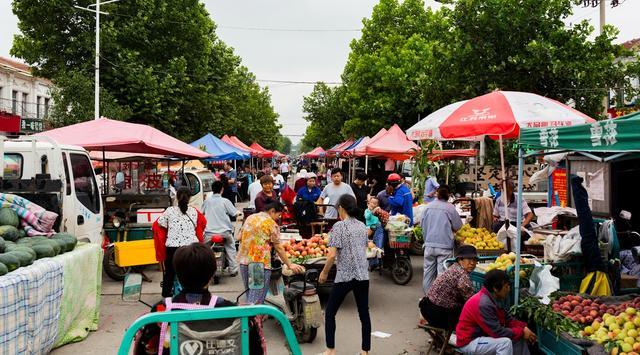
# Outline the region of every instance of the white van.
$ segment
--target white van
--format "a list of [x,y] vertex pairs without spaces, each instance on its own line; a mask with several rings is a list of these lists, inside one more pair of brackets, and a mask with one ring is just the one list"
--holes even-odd
[[98,243],[102,243],[103,212],[102,199],[96,181],[92,164],[88,154],[82,147],[58,144],[46,137],[28,136],[10,139],[0,135],[0,192],[18,195],[42,207],[59,215],[54,227],[55,231],[71,233],[78,239]]

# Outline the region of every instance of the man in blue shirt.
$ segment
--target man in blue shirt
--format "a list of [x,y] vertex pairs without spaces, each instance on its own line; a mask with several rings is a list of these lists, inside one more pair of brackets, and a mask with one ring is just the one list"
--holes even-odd
[[399,174],[393,173],[387,177],[387,186],[386,191],[389,196],[388,199],[389,206],[391,207],[391,215],[402,214],[408,217],[410,220],[411,225],[413,225],[413,198],[411,192],[407,186],[401,183],[402,178]]
[[427,203],[432,202],[436,199],[436,195],[437,191],[440,186],[435,177],[430,173],[426,178],[425,182],[425,186],[423,199],[423,203]]
[[205,232],[205,237],[208,241],[213,235],[224,235],[224,244],[226,257],[229,267],[230,276],[236,276],[238,271],[238,266],[236,260],[236,256],[235,241],[233,231],[234,229],[230,217],[236,217],[239,213],[228,199],[222,198],[223,184],[221,181],[215,181],[212,186],[213,194],[203,202],[203,213],[207,221]]
[[[237,173],[230,162],[228,160],[224,165],[224,169],[226,173],[226,175],[228,179],[228,183],[235,198],[238,192],[237,185]],[[233,202],[237,202],[237,199],[236,201]]]

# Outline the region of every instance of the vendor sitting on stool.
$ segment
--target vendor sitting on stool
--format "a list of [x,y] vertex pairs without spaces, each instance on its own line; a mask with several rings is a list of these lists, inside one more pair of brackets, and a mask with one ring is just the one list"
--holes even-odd
[[[512,225],[516,225],[517,221],[517,205],[516,196],[514,193],[514,186],[512,181],[508,180],[506,182],[506,195],[508,202],[508,219]],[[505,214],[504,199],[501,195],[495,202],[493,213],[494,218],[493,231],[496,234],[505,223]],[[526,201],[523,198],[522,203],[522,214],[523,216],[522,227],[529,229],[531,228],[530,223],[534,216]]]
[[497,302],[506,299],[511,291],[509,278],[504,270],[495,269],[485,273],[484,287],[465,303],[456,328],[456,334],[457,338],[456,345],[463,354],[529,355],[527,342],[532,344],[536,342],[536,335],[528,328],[526,323],[513,318],[502,308],[498,307]]
[[421,299],[419,305],[421,314],[430,326],[449,330],[454,330],[457,323],[464,304],[474,293],[474,291],[469,274],[475,269],[478,258],[477,252],[475,247],[470,245],[462,245],[458,250],[456,256],[456,262],[443,273],[437,277],[430,287],[426,296]]

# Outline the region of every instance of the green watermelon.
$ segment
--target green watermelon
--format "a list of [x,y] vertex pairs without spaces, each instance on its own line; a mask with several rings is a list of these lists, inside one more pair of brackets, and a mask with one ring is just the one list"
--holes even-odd
[[19,217],[15,211],[7,207],[5,207],[0,209],[0,226],[12,226],[17,228],[18,227],[20,222],[20,218]]
[[35,256],[25,251],[17,250],[15,250],[11,252],[6,254],[6,255],[10,255],[14,256],[19,259],[20,265],[21,266],[25,266],[30,265],[34,262],[35,258]]
[[7,274],[9,272],[7,266],[2,263],[0,263],[0,276]]
[[18,236],[19,239],[27,237],[26,236],[26,231],[23,229],[19,229],[18,232],[19,235]]
[[4,239],[5,238],[0,237],[0,253],[3,253],[5,251],[6,247],[6,243]]
[[19,251],[29,253],[27,254],[31,254],[35,259],[37,256],[35,252],[31,247],[25,246],[14,246],[9,250],[6,251],[8,252]]
[[39,259],[49,257],[53,257],[57,255],[54,251],[53,247],[47,243],[47,244],[41,243],[43,244],[38,244],[33,246],[32,248],[36,254],[36,258]]
[[30,245],[34,244],[34,240],[30,237],[25,237],[27,238],[21,238],[16,241],[15,240],[16,245],[26,245],[30,246]]
[[45,240],[47,241],[36,242],[38,243],[33,245],[47,245],[51,246],[54,251],[55,255],[53,256],[60,254],[60,253],[62,249],[61,244],[56,240]]
[[71,251],[74,249],[77,244],[77,239],[73,236],[67,233],[57,233],[51,238],[55,240],[60,240],[64,241],[65,245],[65,250],[66,252]]
[[12,271],[20,267],[20,260],[15,256],[10,253],[3,253],[5,254],[0,254],[0,263],[4,264],[8,269],[8,271]]
[[9,225],[3,225],[1,226],[0,227],[0,237],[1,237],[5,240],[11,241],[15,241],[18,240],[19,233],[16,227]]

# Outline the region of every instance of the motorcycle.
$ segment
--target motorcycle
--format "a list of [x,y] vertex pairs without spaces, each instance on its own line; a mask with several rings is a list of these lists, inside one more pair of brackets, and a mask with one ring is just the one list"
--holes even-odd
[[299,343],[311,343],[316,337],[318,328],[322,325],[322,312],[319,298],[317,291],[319,274],[317,270],[307,270],[304,274],[288,276],[286,284],[282,275],[281,268],[272,269],[271,286],[264,303],[274,306],[283,312],[292,324]]
[[378,268],[380,275],[386,270],[390,271],[393,281],[399,285],[406,285],[412,279],[413,271],[410,258],[411,252],[411,235],[401,235],[395,236],[390,234],[388,240],[385,244],[385,250],[382,259],[382,263],[383,267]]

